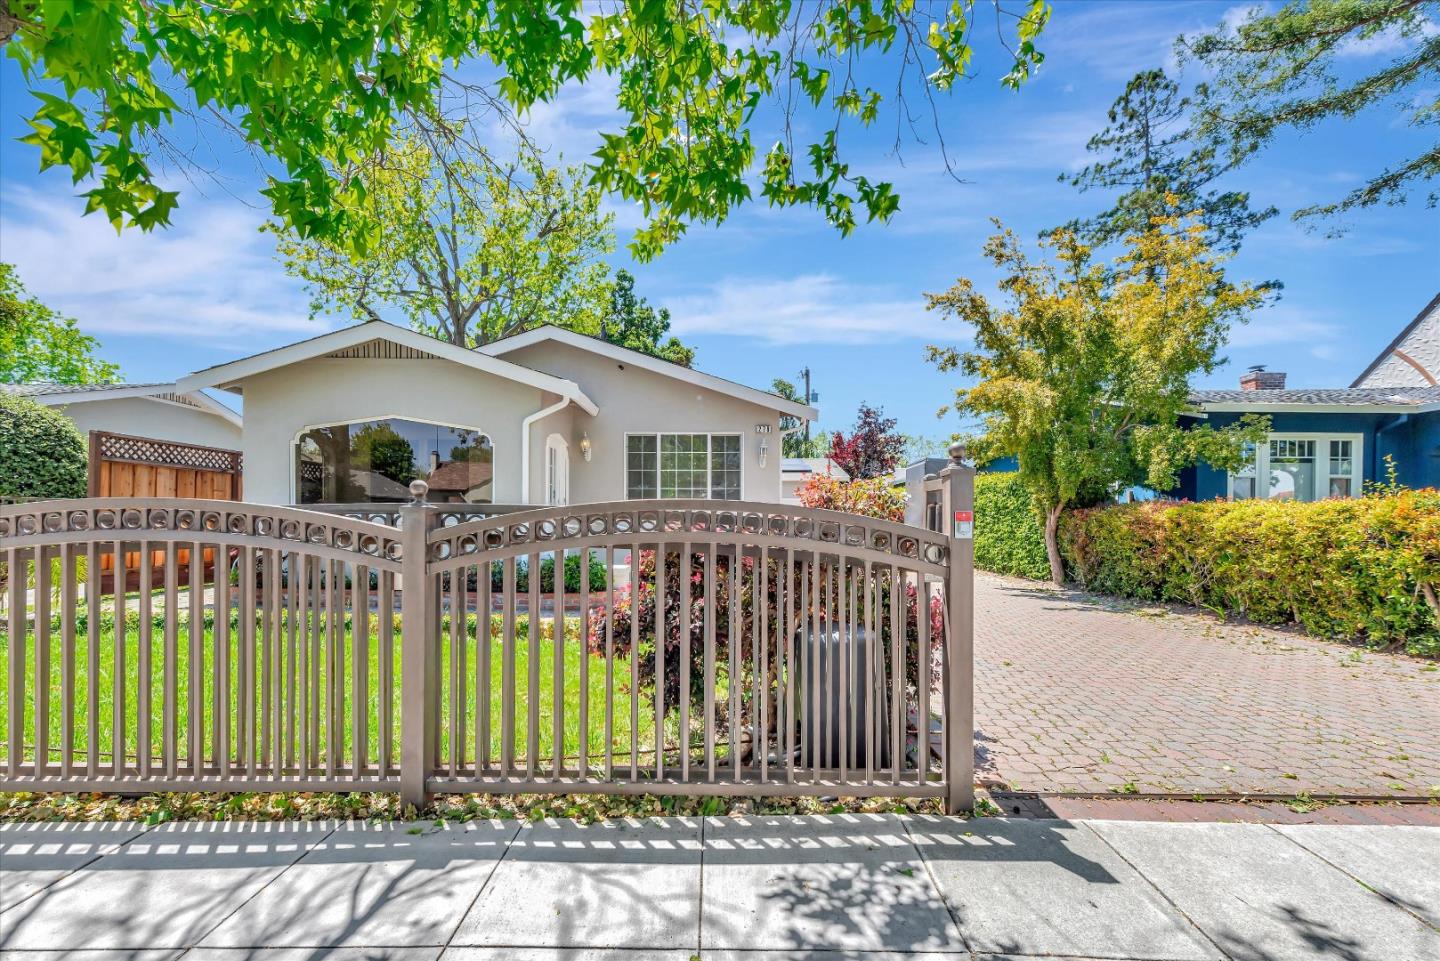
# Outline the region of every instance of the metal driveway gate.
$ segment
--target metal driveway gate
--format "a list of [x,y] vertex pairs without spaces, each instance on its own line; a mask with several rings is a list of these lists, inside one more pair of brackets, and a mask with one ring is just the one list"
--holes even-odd
[[[99,499],[0,506],[0,560],[6,573],[0,789],[98,791],[205,790],[397,790],[412,804],[435,792],[510,791],[943,797],[950,811],[973,805],[971,542],[966,528],[939,533],[859,516],[783,505],[705,501],[634,501],[508,512],[476,520],[425,502],[399,508],[396,526],[319,511],[220,502]],[[940,474],[947,516],[969,516],[973,472],[956,464]],[[162,583],[157,591],[107,592],[99,573],[109,560],[123,577],[129,557],[141,564],[139,583]],[[207,570],[205,555],[231,559]]]

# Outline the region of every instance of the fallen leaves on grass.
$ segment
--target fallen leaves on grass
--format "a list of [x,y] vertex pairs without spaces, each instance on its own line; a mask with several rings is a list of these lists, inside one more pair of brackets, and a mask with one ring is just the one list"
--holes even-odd
[[683,797],[667,795],[614,796],[599,794],[444,795],[420,810],[403,806],[395,793],[165,793],[131,797],[103,794],[0,793],[0,821],[137,821],[152,824],[174,821],[371,820],[435,819],[461,821],[491,819],[542,820],[548,818],[567,818],[587,823],[614,818],[665,816],[693,817],[792,814],[885,813],[943,813],[939,799],[855,798],[793,798]]

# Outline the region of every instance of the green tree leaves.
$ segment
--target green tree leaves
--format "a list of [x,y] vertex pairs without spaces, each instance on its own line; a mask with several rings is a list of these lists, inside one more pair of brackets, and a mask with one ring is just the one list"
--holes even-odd
[[53,498],[76,498],[85,496],[87,489],[87,445],[73,422],[58,410],[40,405],[32,400],[0,391],[0,497]]
[[602,313],[599,332],[602,338],[612,343],[649,354],[688,367],[693,365],[696,350],[684,345],[674,336],[666,337],[670,328],[670,314],[667,308],[654,309],[644,298],[635,295],[633,275],[623,269],[618,271],[610,288],[608,308]]
[[14,267],[0,262],[0,383],[22,383],[38,381],[66,384],[112,383],[119,375],[119,367],[95,357],[98,341],[80,331],[75,320],[64,316],[29,296]]
[[[800,429],[803,425],[801,419],[781,414],[779,425],[782,441],[782,455],[787,458],[824,458],[829,456],[831,444],[830,435],[826,432],[820,431],[807,438],[804,431]],[[771,392],[787,400],[809,405],[810,401],[802,396],[795,384],[783,378],[774,378],[771,385]]]
[[[1035,42],[1050,17],[1045,0],[955,0],[934,4],[902,0],[625,0],[596,9],[575,0],[226,0],[9,0],[0,40],[39,98],[26,141],[38,149],[42,167],[67,166],[77,182],[94,180],[86,204],[116,224],[150,229],[166,224],[178,198],[158,186],[149,160],[181,113],[235,132],[267,163],[266,195],[279,222],[302,238],[364,251],[381,232],[357,170],[385,151],[399,129],[435,112],[446,91],[463,88],[489,107],[515,116],[555,97],[566,82],[614,77],[620,118],[591,161],[590,182],[640,205],[647,219],[631,246],[645,260],[681,235],[691,221],[718,223],[751,197],[756,142],[784,144],[767,152],[762,191],[771,204],[816,206],[842,233],[854,229],[857,206],[871,219],[887,219],[899,206],[891,186],[851,174],[839,146],[842,121],[872,125],[888,110],[909,119],[906,96],[924,101],[968,74],[973,32],[987,7],[1012,63],[1002,82],[1018,87],[1044,59]],[[898,77],[872,87],[858,80],[871,60],[888,56]],[[490,86],[460,82],[456,67],[479,63],[499,74]],[[779,130],[757,130],[762,101],[778,104]],[[795,141],[796,128],[823,130],[811,143]],[[801,171],[787,158],[808,157]]]

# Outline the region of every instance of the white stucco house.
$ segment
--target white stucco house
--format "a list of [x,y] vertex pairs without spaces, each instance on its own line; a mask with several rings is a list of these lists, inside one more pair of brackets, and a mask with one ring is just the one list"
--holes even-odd
[[83,436],[93,430],[148,437],[201,446],[238,449],[241,441],[242,420],[239,414],[199,391],[181,390],[173,383],[85,385],[29,384],[0,385],[0,390],[28,397],[42,405],[54,408],[72,420]]
[[392,502],[407,499],[406,485],[415,478],[428,481],[433,501],[513,504],[568,504],[655,497],[779,501],[781,494],[780,416],[813,421],[818,413],[806,405],[564,329],[546,325],[470,351],[382,321],[373,320],[190,374],[177,383],[179,392],[230,391],[243,396],[244,416],[239,445],[243,455],[246,500],[268,503]]

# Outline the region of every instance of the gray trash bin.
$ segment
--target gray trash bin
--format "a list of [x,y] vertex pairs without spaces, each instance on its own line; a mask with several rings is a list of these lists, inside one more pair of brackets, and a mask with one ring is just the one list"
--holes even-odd
[[[797,686],[813,684],[805,672],[808,664],[819,674],[820,698],[815,698],[811,687],[797,687],[796,706],[798,718],[806,734],[803,745],[800,732],[796,732],[798,763],[803,766],[813,766],[817,758],[822,768],[839,768],[841,758],[841,729],[846,731],[847,767],[866,767],[868,747],[872,740],[869,730],[869,695],[873,688],[872,671],[881,683],[875,706],[875,732],[878,737],[878,748],[870,765],[878,769],[889,765],[890,737],[889,699],[884,670],[873,671],[867,634],[862,627],[850,631],[855,649],[853,684],[842,685],[842,657],[846,651],[839,631],[820,632],[819,659],[815,662],[814,651],[815,630],[810,628],[796,635],[796,668]],[[802,637],[809,660],[801,652]],[[802,690],[812,693],[808,699],[800,695]],[[820,717],[820,728],[815,727],[817,713]]]

